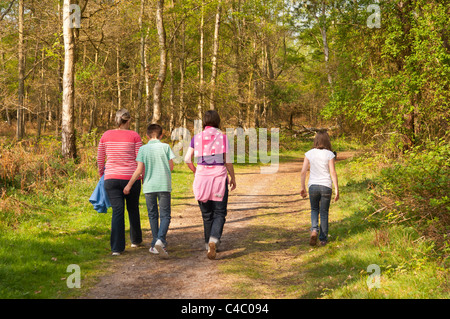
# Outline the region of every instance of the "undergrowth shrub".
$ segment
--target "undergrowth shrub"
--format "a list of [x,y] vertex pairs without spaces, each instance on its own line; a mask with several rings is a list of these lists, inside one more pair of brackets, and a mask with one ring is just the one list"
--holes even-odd
[[450,228],[450,144],[442,139],[437,142],[429,142],[422,146],[417,147],[408,152],[389,167],[383,168],[376,182],[376,187],[372,190],[373,200],[376,204],[378,215],[384,221],[390,223],[410,223],[424,235],[434,240],[439,247],[448,247],[448,239]]
[[77,159],[64,159],[61,153],[61,143],[57,137],[45,136],[38,141],[31,139],[20,141],[0,141],[0,212],[0,225],[8,225],[13,227],[22,221],[27,219],[36,210],[48,210],[39,203],[35,203],[31,200],[23,200],[29,195],[37,196],[55,202],[64,203],[64,196],[60,196],[61,190],[75,178],[90,178],[96,176],[96,151],[95,142],[87,143],[84,139],[79,147],[81,156]]
[[1,188],[12,188],[19,189],[24,192],[43,191],[61,186],[66,181],[67,177],[72,176],[81,168],[72,160],[66,160],[61,155],[60,148],[60,142],[53,139],[46,139],[38,142],[29,140],[11,144],[0,144],[1,155],[0,156],[0,182]]

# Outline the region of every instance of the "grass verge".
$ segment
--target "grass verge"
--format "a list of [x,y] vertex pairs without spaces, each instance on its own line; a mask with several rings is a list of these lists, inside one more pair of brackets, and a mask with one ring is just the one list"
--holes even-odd
[[[94,146],[80,147],[81,164],[65,163],[58,155],[59,145],[55,142],[41,142],[42,150],[37,150],[37,146],[6,148],[2,155],[9,153],[7,158],[3,158],[4,168],[10,167],[15,169],[15,162],[28,158],[27,171],[28,180],[26,182],[14,178],[13,170],[4,170],[2,177],[0,208],[0,298],[30,299],[35,298],[76,298],[96,282],[97,278],[107,271],[112,261],[109,244],[110,235],[111,209],[105,214],[97,213],[88,200],[98,181],[95,165],[95,156],[96,150]],[[175,165],[173,176],[174,190],[172,194],[172,204],[181,203],[192,194],[193,175],[185,165]],[[80,266],[81,289],[69,288],[67,282],[74,271],[67,268],[74,264]],[[141,223],[144,230],[149,228],[145,199],[142,195],[140,199]],[[129,224],[126,216],[126,241],[129,248]],[[41,171],[35,172],[34,167],[41,167]],[[40,178],[32,178],[33,171]],[[20,188],[21,183],[26,187]]]
[[[375,212],[369,199],[369,189],[384,163],[378,158],[356,157],[338,163],[337,168],[340,184],[341,199],[330,207],[330,243],[324,247],[309,247],[309,229],[310,225],[309,202],[303,202],[298,207],[298,214],[283,213],[283,208],[272,207],[258,212],[259,216],[250,222],[248,235],[241,245],[246,248],[244,253],[221,264],[221,271],[235,282],[228,297],[233,298],[449,298],[449,271],[445,266],[445,262],[436,252],[432,241],[422,236],[412,227],[404,225],[394,225],[379,223],[369,217]],[[273,186],[275,191],[280,189],[291,190],[298,189],[299,179],[286,179]],[[289,152],[288,157],[303,156]]]

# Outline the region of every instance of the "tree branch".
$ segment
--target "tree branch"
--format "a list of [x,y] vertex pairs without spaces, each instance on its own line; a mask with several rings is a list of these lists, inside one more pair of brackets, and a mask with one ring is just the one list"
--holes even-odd
[[9,5],[5,12],[1,14],[0,19],[1,22],[7,14],[8,14],[16,0],[12,0]]

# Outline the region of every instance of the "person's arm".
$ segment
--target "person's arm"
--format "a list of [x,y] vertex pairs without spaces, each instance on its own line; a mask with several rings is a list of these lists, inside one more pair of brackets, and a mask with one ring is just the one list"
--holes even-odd
[[196,170],[196,168],[192,162],[193,157],[194,153],[194,148],[190,147],[189,147],[187,152],[185,156],[185,162],[191,171],[195,174]]
[[144,163],[140,162],[137,162],[138,165],[136,169],[131,178],[126,186],[123,191],[124,194],[127,195],[130,193],[131,188],[136,181],[141,175],[144,171]]
[[230,174],[230,179],[229,184],[231,187],[230,191],[231,190],[232,192],[235,188],[236,190],[236,182],[235,177],[234,168],[232,163],[225,163],[225,165],[229,174]]
[[229,186],[230,184],[231,188],[230,190],[233,191],[235,188],[236,190],[236,183],[235,174],[233,165],[228,155],[226,155],[229,153],[224,154],[224,159],[225,163],[224,163],[228,172],[230,175]]
[[339,200],[339,191],[338,180],[336,171],[335,166],[335,158],[334,158],[330,160],[329,161],[329,168],[332,181],[334,185],[335,191],[335,196],[334,200],[335,202]]
[[309,168],[310,164],[308,158],[305,156],[303,164],[302,169],[300,176],[301,176],[301,184],[300,195],[304,198],[308,197],[307,196],[307,193],[305,185],[306,183],[306,178],[307,172]]
[[103,176],[105,167],[106,149],[105,143],[101,140],[100,140],[98,148],[97,157],[97,163],[99,175],[101,177]]
[[174,168],[174,164],[172,159],[170,159],[169,162],[170,171],[173,171]]

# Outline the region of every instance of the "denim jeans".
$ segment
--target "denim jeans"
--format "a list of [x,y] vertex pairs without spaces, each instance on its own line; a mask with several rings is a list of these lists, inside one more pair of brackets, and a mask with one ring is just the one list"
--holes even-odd
[[123,190],[128,183],[128,180],[112,179],[107,179],[104,184],[106,192],[109,198],[112,208],[111,235],[110,242],[112,252],[121,252],[125,250],[125,221],[124,217],[125,207],[125,200],[130,224],[130,238],[132,244],[140,244],[142,241],[142,233],[140,221],[139,204],[139,199],[141,188],[141,181],[139,180],[134,183],[128,195],[124,195]]
[[[159,238],[165,246],[167,245],[166,238],[171,219],[171,192],[153,192],[151,193],[145,193],[146,202],[148,211],[148,215],[150,223],[151,230],[153,238],[151,245],[153,248]],[[158,209],[158,201],[159,203],[159,212]],[[158,219],[161,219],[159,224]]]
[[204,227],[204,233],[205,243],[208,243],[211,237],[219,241],[222,235],[227,213],[228,191],[228,181],[226,181],[225,192],[222,201],[214,201],[210,200],[206,202],[202,202],[198,201],[199,205],[202,215]]
[[[319,234],[319,241],[327,241],[328,233],[328,222],[329,208],[331,200],[332,193],[332,189],[328,187],[320,185],[311,185],[309,188],[309,194],[311,209],[311,225],[312,223],[311,231],[316,230]],[[320,216],[320,229],[319,226],[319,214]]]

